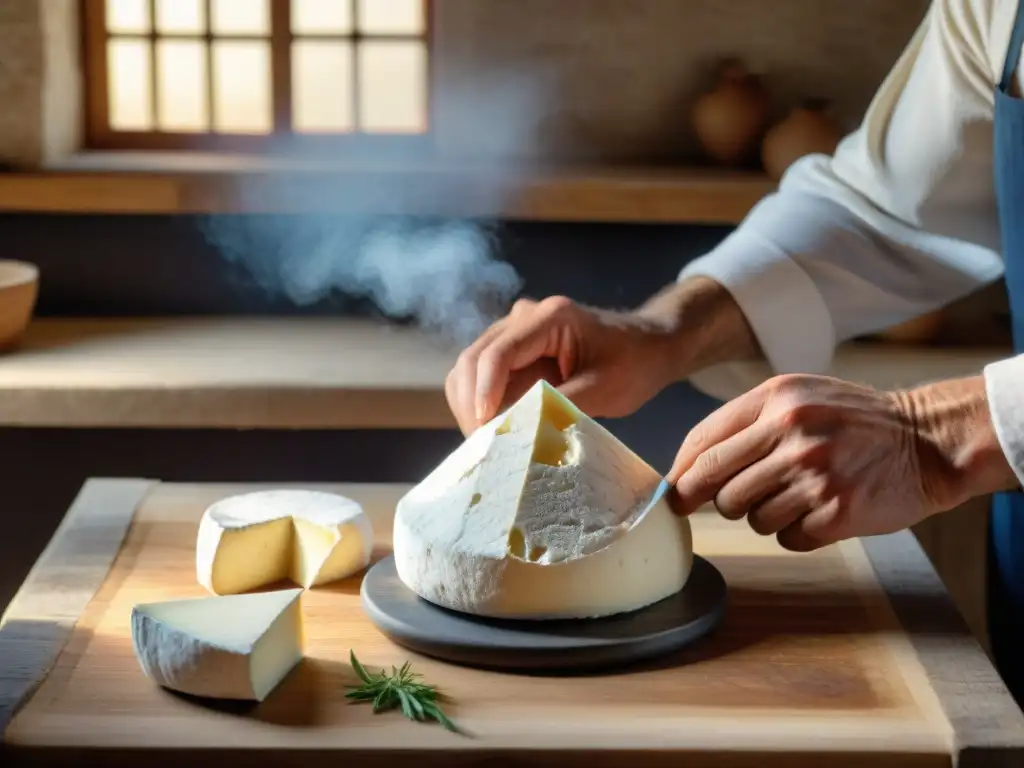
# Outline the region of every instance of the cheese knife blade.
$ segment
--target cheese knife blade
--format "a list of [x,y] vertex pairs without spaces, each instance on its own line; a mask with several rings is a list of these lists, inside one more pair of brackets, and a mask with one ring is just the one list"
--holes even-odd
[[643,510],[632,522],[629,527],[631,528],[639,523],[662,499],[671,487],[667,479],[662,478]]

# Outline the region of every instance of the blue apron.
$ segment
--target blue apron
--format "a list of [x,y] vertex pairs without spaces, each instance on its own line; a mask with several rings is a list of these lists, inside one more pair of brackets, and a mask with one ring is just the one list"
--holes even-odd
[[[1019,5],[1001,79],[995,94],[994,131],[994,178],[1000,220],[1003,259],[1012,323],[1014,349],[1017,354],[1024,353],[1024,101],[1009,95],[1024,42],[1024,0]],[[988,610],[991,647],[996,667],[1020,706],[1024,704],[1024,493],[1016,492],[996,494],[992,506],[989,527]]]

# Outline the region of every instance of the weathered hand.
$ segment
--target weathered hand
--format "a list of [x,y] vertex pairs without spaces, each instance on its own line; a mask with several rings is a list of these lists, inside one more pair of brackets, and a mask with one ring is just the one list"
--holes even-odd
[[542,301],[518,300],[509,315],[495,323],[461,354],[457,363],[447,377],[445,389],[448,403],[463,433],[468,434],[499,412],[501,407],[518,399],[539,379],[544,378],[591,416],[619,417],[633,412],[670,382],[673,365],[669,333],[662,324],[631,312],[616,312],[586,307],[563,297],[550,297]]
[[806,552],[850,537],[894,532],[962,502],[955,457],[920,429],[912,398],[821,376],[792,375],[773,378],[714,412],[691,431],[680,448],[669,479],[676,482],[681,511],[687,513],[712,500],[723,516],[737,520],[746,517],[750,526],[761,535],[776,535],[783,548]]
[[610,311],[584,306],[563,297],[552,297],[539,301],[521,300],[462,353],[445,383],[447,401],[463,433],[468,434],[518,398],[541,377],[558,388],[591,417],[620,417],[635,411],[667,385],[688,375],[692,370],[721,361],[756,356],[758,349],[751,329],[735,300],[721,285],[705,277],[695,277],[665,288],[634,311]]

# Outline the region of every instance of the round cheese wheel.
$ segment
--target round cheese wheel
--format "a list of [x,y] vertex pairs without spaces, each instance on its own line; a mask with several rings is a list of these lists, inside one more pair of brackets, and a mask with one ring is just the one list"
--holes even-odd
[[308,588],[350,577],[365,568],[370,561],[373,543],[372,526],[362,507],[353,500],[333,493],[288,488],[262,490],[226,497],[212,504],[204,513],[197,532],[196,549],[196,573],[198,582],[215,595],[234,594],[260,588],[284,579]]

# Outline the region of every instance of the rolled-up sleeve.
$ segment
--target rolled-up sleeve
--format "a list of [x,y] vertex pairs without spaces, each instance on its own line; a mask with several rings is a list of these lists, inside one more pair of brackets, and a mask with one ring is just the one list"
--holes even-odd
[[984,372],[987,399],[994,428],[1002,450],[1020,483],[1024,486],[1024,354],[987,365]]
[[991,130],[994,84],[1009,37],[1016,2],[1005,0],[935,0],[915,36],[875,96],[860,127],[844,139],[833,157],[810,154],[789,168],[776,193],[764,198],[717,248],[686,265],[678,277],[707,276],[723,284],[744,312],[774,372],[826,372],[837,343],[882,329],[942,307],[999,278],[1003,272],[992,171]]

